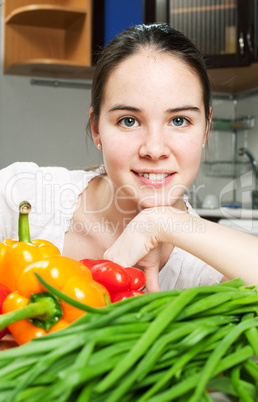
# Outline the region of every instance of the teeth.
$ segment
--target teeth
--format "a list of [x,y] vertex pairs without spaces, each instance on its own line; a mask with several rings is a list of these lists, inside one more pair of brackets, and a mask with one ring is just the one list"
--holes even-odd
[[138,173],[138,175],[146,178],[153,181],[160,180],[161,180],[169,176],[169,174],[165,174],[159,173],[161,174],[147,173]]

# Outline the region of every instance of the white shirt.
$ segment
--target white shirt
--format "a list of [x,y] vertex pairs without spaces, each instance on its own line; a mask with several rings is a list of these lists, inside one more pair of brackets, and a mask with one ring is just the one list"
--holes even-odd
[[[57,246],[62,254],[64,243],[64,238],[77,205],[77,199],[93,178],[105,172],[102,166],[96,170],[92,171],[75,170],[71,171],[61,167],[41,167],[31,162],[16,162],[0,171],[0,241],[9,238],[18,238],[18,209],[20,202],[26,200],[30,202],[32,210],[29,216],[31,238],[48,240]],[[161,290],[167,290],[177,288],[184,288],[203,285],[208,285],[220,282],[223,275],[199,259],[184,251],[175,247],[168,260],[160,273],[160,282]],[[185,196],[185,201],[190,214],[197,215],[190,205]]]

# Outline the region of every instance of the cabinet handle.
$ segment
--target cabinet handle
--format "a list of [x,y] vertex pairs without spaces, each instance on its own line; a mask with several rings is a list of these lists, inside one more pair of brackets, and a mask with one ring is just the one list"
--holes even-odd
[[244,47],[245,49],[244,36],[243,31],[241,31],[239,37],[239,41],[240,55],[243,56],[244,56]]
[[251,28],[249,28],[247,35],[247,42],[249,50],[252,55],[254,54],[254,50],[252,42],[252,35]]

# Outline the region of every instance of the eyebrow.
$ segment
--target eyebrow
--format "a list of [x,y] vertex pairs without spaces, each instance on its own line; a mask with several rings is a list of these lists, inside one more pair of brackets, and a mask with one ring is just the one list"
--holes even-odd
[[[175,113],[185,111],[195,111],[200,112],[200,110],[199,108],[194,106],[187,105],[185,106],[173,108],[170,108],[166,110],[166,113]],[[108,110],[108,112],[110,112],[122,110],[126,110],[134,112],[141,112],[141,109],[132,106],[120,104],[117,104]]]
[[112,107],[112,108],[107,111],[110,112],[121,110],[126,110],[134,112],[140,112],[142,111],[138,108],[127,105],[119,104],[116,105]]
[[175,108],[171,108],[167,109],[166,113],[172,113],[184,111],[195,111],[200,112],[200,108],[193,106],[188,105],[184,106]]

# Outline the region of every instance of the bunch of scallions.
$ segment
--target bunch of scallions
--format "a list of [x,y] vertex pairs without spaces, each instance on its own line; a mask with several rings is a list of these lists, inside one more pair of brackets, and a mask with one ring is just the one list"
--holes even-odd
[[0,353],[0,402],[40,402],[44,401],[111,402],[147,402],[183,401],[194,402],[211,401],[214,390],[220,392],[234,401],[258,402],[258,286],[245,286],[241,278],[215,285],[145,294],[97,309],[77,303],[50,286],[38,276],[42,284],[57,297],[88,312],[67,328],[34,340],[26,344]]

